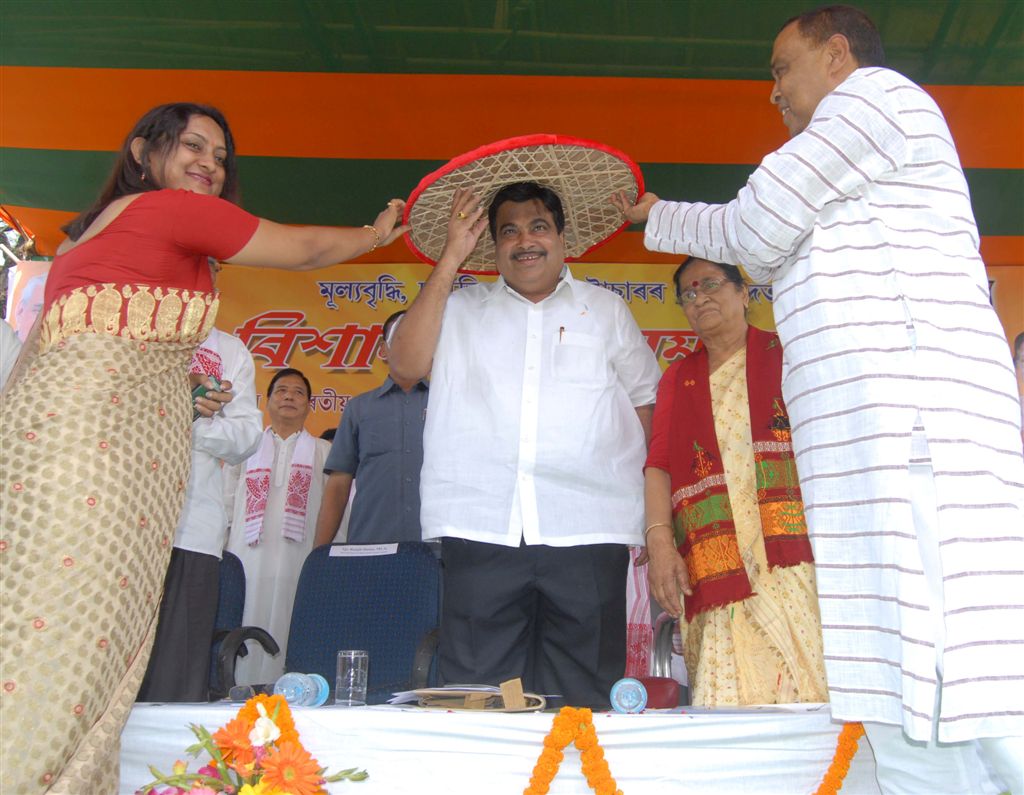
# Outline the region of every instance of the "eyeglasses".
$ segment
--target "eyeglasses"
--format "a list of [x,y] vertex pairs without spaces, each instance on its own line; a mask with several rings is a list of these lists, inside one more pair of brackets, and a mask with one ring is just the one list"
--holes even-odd
[[678,303],[682,306],[686,306],[695,302],[699,294],[709,295],[719,290],[725,282],[724,280],[708,277],[682,291],[679,295]]

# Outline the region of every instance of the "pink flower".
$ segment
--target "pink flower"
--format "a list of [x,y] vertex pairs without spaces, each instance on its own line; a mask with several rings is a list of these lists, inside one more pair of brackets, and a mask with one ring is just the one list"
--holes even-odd
[[215,791],[208,787],[194,784],[192,788],[185,795],[216,795]]
[[221,777],[219,770],[214,765],[206,765],[198,770],[198,775],[220,779]]

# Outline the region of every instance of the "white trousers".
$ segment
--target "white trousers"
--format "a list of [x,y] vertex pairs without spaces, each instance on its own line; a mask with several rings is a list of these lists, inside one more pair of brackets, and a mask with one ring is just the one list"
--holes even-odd
[[[906,738],[900,726],[868,722],[863,725],[876,759],[878,785],[884,795],[908,794],[927,795],[968,795],[1010,792],[1014,795],[1024,795],[1024,737],[987,738],[959,743],[938,743],[934,737],[926,744]],[[910,467],[911,494],[915,529],[931,598],[932,617],[935,623],[936,671],[940,683],[943,675],[941,660],[945,637],[942,574],[938,543],[936,498],[933,474],[923,435],[915,434],[915,454]],[[935,712],[937,716],[939,693],[937,689]]]

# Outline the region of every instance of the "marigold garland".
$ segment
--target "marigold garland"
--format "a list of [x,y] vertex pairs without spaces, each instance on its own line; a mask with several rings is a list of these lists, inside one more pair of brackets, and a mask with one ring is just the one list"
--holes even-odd
[[[617,789],[598,739],[593,723],[591,710],[563,707],[554,719],[552,728],[544,740],[544,748],[535,766],[528,786],[523,795],[547,795],[564,756],[562,750],[572,742],[581,753],[582,769],[589,786],[599,795],[622,795],[622,791]],[[834,757],[814,795],[836,795],[841,789],[864,730],[862,723],[846,723],[839,733]]]
[[835,753],[831,763],[814,795],[836,795],[842,787],[853,758],[857,751],[860,737],[864,735],[864,729],[862,723],[846,723],[839,734]]
[[583,772],[590,787],[599,795],[622,795],[610,773],[609,767],[599,743],[593,721],[591,710],[563,707],[553,721],[552,728],[544,741],[544,748],[535,766],[528,786],[524,791],[524,795],[546,795],[564,757],[563,749],[573,742],[580,752]]

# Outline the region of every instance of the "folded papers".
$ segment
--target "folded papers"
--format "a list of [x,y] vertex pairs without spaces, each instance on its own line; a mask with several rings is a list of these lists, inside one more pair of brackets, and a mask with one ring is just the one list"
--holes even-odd
[[495,712],[523,712],[544,710],[547,700],[541,695],[523,692],[521,680],[517,678],[503,683],[498,687],[486,685],[449,685],[444,687],[419,689],[396,694],[388,703],[393,704],[416,703],[422,707],[452,710],[479,710]]

